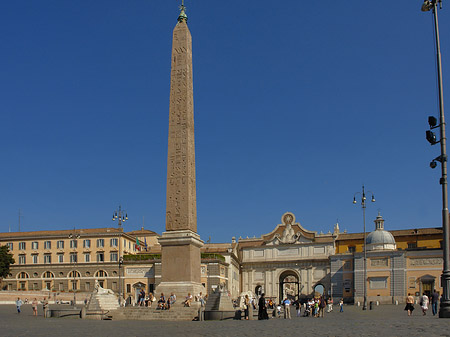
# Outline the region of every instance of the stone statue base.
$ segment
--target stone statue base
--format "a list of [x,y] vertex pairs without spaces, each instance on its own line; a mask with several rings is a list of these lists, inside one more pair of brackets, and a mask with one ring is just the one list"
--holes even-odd
[[[162,264],[162,282],[156,287],[155,294],[157,300],[162,292],[168,299],[172,291],[177,297],[177,303],[182,303],[189,292],[194,297],[201,292],[205,294],[205,289],[201,283],[201,269],[200,271],[201,261],[200,248],[204,245],[198,234],[190,230],[180,230],[176,231],[165,231],[158,240],[161,246]],[[193,300],[192,304],[196,303]]]
[[96,281],[94,290],[88,303],[87,310],[93,311],[104,310],[114,310],[120,308],[119,300],[116,294],[112,290],[103,288],[99,285],[97,281]]
[[201,283],[185,282],[161,282],[157,287],[155,293],[156,299],[158,300],[161,293],[164,293],[166,299],[168,299],[173,291],[177,298],[175,305],[183,305],[184,302],[189,292],[192,296],[191,307],[200,307],[200,302],[195,302],[195,297],[201,292],[205,295],[205,287]]

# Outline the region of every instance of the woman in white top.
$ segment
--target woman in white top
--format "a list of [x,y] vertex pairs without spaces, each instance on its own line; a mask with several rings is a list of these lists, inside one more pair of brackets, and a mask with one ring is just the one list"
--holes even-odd
[[426,315],[426,312],[428,309],[429,298],[428,297],[424,292],[423,295],[421,299],[421,306],[423,314],[424,315]]

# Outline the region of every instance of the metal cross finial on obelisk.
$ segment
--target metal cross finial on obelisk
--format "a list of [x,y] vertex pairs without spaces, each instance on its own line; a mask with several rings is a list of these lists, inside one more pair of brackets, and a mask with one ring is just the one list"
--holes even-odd
[[187,22],[187,16],[185,12],[186,8],[184,5],[184,0],[182,0],[182,3],[180,7],[179,6],[180,12],[180,14],[178,18],[178,22],[182,22],[183,21]]

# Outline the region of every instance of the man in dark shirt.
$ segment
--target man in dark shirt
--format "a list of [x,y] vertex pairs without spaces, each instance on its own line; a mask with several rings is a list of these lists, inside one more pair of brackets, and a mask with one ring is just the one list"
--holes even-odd
[[434,290],[431,297],[432,307],[432,311],[433,315],[436,315],[438,310],[437,311],[439,299],[439,292],[435,291],[437,290],[435,288]]

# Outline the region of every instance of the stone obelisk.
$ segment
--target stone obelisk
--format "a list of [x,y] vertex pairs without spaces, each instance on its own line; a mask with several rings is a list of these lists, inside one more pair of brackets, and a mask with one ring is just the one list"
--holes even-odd
[[173,34],[171,70],[168,152],[166,216],[166,230],[159,239],[162,251],[162,263],[161,282],[157,288],[157,293],[163,292],[167,293],[174,292],[180,299],[185,297],[189,291],[193,296],[205,290],[201,283],[200,256],[200,248],[204,245],[197,232],[196,189],[195,164],[193,89],[192,50],[192,38],[187,25],[187,18],[183,4]]

